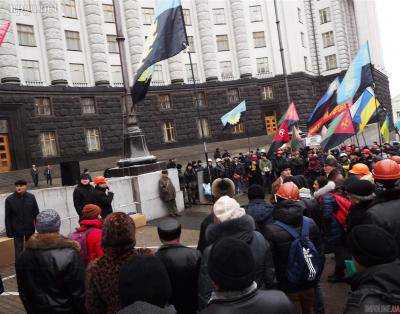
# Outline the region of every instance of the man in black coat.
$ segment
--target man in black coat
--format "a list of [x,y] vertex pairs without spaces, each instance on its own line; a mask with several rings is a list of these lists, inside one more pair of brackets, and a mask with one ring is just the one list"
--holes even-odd
[[94,189],[92,185],[90,183],[90,176],[87,174],[82,174],[80,178],[80,181],[76,187],[73,193],[73,198],[74,206],[79,217],[81,217],[82,213],[83,207],[88,204],[94,204],[95,200],[94,195]]
[[93,203],[101,208],[101,217],[104,219],[110,214],[113,212],[112,203],[114,197],[114,193],[110,191],[107,180],[105,177],[99,176],[101,177],[95,177],[94,179],[95,187],[93,195],[94,197],[94,201]]
[[380,307],[382,312],[386,312],[385,307],[389,313],[392,306],[400,305],[400,262],[397,258],[399,251],[397,247],[395,238],[383,229],[374,225],[360,225],[353,228],[349,236],[348,242],[353,257],[356,273],[349,280],[352,290],[349,294],[344,313],[349,314],[355,314],[369,312],[368,309]]
[[201,313],[204,314],[262,314],[266,313],[277,314],[288,314],[295,313],[292,304],[283,292],[275,290],[259,290],[255,280],[256,274],[256,263],[250,247],[244,241],[234,238],[228,238],[222,239],[213,245],[210,254],[208,264],[209,274],[214,285],[215,289],[207,306]]
[[27,182],[24,180],[19,180],[15,182],[16,189],[14,193],[8,196],[5,201],[5,217],[6,233],[8,237],[14,239],[15,261],[19,257],[23,250],[25,241],[29,240],[29,239],[35,231],[34,223],[39,211],[38,205],[35,196],[27,191]]
[[71,313],[77,314],[84,313],[85,279],[85,268],[81,257],[79,253],[80,249],[78,243],[63,237],[59,233],[61,222],[60,217],[55,210],[45,210],[38,214],[36,221],[36,229],[38,233],[32,236],[26,245],[26,248],[16,263],[16,272],[19,294],[25,308],[28,313],[42,313],[46,314],[55,313]]
[[168,272],[172,288],[172,295],[170,303],[173,304],[178,314],[195,314],[198,306],[197,299],[197,287],[198,277],[201,260],[201,253],[195,249],[189,248],[180,244],[181,226],[175,219],[169,219],[158,225],[158,233],[160,240],[163,244],[155,254],[164,264]]

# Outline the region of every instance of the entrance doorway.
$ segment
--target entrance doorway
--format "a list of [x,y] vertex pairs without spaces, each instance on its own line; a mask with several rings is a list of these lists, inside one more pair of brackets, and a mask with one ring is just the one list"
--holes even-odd
[[267,135],[271,135],[275,134],[277,130],[277,126],[276,115],[274,114],[272,115],[266,115],[265,118],[265,123]]
[[0,173],[2,172],[6,172],[11,170],[11,157],[10,152],[9,139],[8,134],[0,134]]

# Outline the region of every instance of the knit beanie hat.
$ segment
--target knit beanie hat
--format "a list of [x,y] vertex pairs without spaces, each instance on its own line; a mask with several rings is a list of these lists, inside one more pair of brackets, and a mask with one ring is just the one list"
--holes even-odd
[[109,215],[108,215],[104,222],[103,226],[102,239],[102,245],[104,248],[111,247],[120,247],[129,244],[136,244],[135,235],[135,226],[134,222],[131,217],[124,213],[120,212],[115,212]]
[[353,228],[349,236],[349,245],[351,253],[356,261],[363,266],[368,267],[392,262],[399,256],[399,250],[396,241],[393,236],[383,229],[375,225],[359,225]]
[[50,233],[59,232],[61,224],[61,220],[59,214],[53,209],[48,209],[41,211],[36,217],[36,229],[38,233]]
[[171,218],[168,218],[159,224],[157,229],[160,240],[167,241],[171,241],[180,238],[181,232],[181,227],[180,223],[176,220]]
[[344,187],[347,193],[357,199],[361,200],[365,200],[365,201],[374,199],[375,197],[375,184],[371,183],[370,181],[358,179],[357,178],[353,176],[353,177],[347,179],[344,183]]
[[226,237],[214,244],[211,250],[208,265],[209,274],[211,278],[222,290],[229,291],[239,291],[249,287],[255,278],[255,263],[253,254],[248,244],[241,240],[233,238]]
[[119,285],[120,297],[123,308],[138,301],[142,301],[162,307],[166,305],[171,297],[172,293],[171,285],[168,273],[163,263],[159,258],[152,256],[137,255],[131,258],[121,267],[119,281]]
[[87,219],[97,219],[101,212],[101,208],[98,206],[94,204],[88,204],[84,206],[82,212],[82,220]]
[[265,197],[265,191],[263,187],[259,185],[255,184],[256,185],[251,185],[248,190],[248,198],[249,200],[258,199],[264,199]]
[[244,209],[240,207],[239,203],[234,199],[229,197],[230,196],[221,196],[215,203],[213,208],[213,212],[220,222],[222,222],[234,219],[239,218],[245,215],[245,211]]

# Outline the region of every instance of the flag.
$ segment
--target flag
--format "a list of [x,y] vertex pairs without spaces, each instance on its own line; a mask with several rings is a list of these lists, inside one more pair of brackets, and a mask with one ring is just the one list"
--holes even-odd
[[5,20],[0,28],[0,47],[3,42],[7,34],[8,30],[10,26],[10,21],[6,20]]
[[352,100],[354,96],[359,89],[363,89],[372,84],[373,80],[371,66],[371,62],[369,54],[369,45],[367,41],[359,50],[356,55],[348,69],[338,89],[337,94],[337,103],[341,104]]
[[338,105],[337,105],[330,111],[325,112],[325,114],[311,126],[310,126],[308,131],[308,135],[315,135],[319,133],[322,129],[323,127],[327,125],[335,118],[349,107],[351,106],[351,103],[346,103]]
[[354,104],[351,109],[351,115],[354,122],[358,127],[358,132],[362,132],[367,124],[370,122],[371,118],[375,113],[377,109],[380,105],[379,101],[376,98],[374,92],[369,86],[360,96]]
[[333,81],[332,81],[327,90],[320,100],[319,100],[310,116],[307,121],[307,126],[311,126],[316,122],[322,118],[326,113],[327,112],[331,111],[336,104],[336,96],[335,92],[336,92],[340,84],[340,77],[335,77],[337,78]]
[[321,146],[325,152],[326,151],[339,145],[343,142],[350,137],[355,134],[355,131],[350,111],[347,107],[347,109],[334,119],[331,123],[326,133],[325,137],[321,143]]
[[269,157],[279,148],[286,143],[290,141],[289,130],[289,124],[288,120],[284,120],[280,126],[278,131],[277,132],[274,137],[271,145],[267,154],[268,158]]
[[167,59],[176,55],[186,48],[188,44],[183,17],[181,2],[180,0],[156,0],[156,6],[155,19],[150,28],[149,33],[144,45],[143,57],[137,72],[132,89],[132,99],[135,104],[144,99],[150,84],[155,63]]
[[246,102],[244,99],[241,103],[220,118],[222,123],[224,126],[224,128],[227,128],[236,124],[240,121],[242,113],[246,111]]
[[295,123],[297,123],[299,120],[298,114],[295,106],[294,102],[291,102],[287,110],[283,116],[281,118],[278,123],[278,125],[281,125],[284,120],[288,120],[289,127]]
[[291,144],[291,148],[294,149],[299,149],[300,147],[304,147],[304,142],[302,138],[301,139],[300,130],[295,126],[293,126],[292,133]]
[[389,121],[389,117],[387,114],[384,122],[381,127],[380,131],[382,135],[382,137],[384,141],[384,143],[388,143],[390,142],[390,138]]

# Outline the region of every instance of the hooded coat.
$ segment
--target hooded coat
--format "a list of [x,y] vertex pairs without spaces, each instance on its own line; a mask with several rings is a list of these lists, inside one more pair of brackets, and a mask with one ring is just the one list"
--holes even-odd
[[273,207],[272,205],[267,203],[264,199],[254,199],[249,201],[249,204],[245,207],[246,213],[252,217],[254,219],[256,227],[256,231],[262,231],[265,225],[273,222],[273,216],[272,218],[273,211]]
[[176,199],[176,193],[175,188],[172,182],[169,177],[161,177],[159,181],[159,193],[160,197],[164,202],[168,202]]
[[84,265],[79,253],[79,246],[77,242],[65,238],[57,233],[52,233],[48,234],[34,234],[27,243],[24,251],[20,256],[16,264],[16,271],[19,293],[27,313],[49,314],[58,313],[66,313],[75,314],[84,313],[85,281],[85,270]]
[[102,234],[102,221],[98,219],[89,219],[80,221],[80,227],[76,229],[79,232],[87,232],[86,239],[86,243],[87,255],[85,259],[85,264],[87,265],[91,262],[100,257],[104,255],[103,249],[101,244]]
[[213,244],[219,240],[226,237],[232,237],[243,241],[249,244],[255,260],[256,268],[255,280],[259,288],[272,288],[275,284],[275,271],[269,244],[259,232],[255,231],[255,224],[253,218],[248,215],[244,215],[244,216],[217,224],[212,224],[206,229],[206,236],[207,240],[210,245],[204,250],[199,277],[199,309],[203,309],[207,304],[210,299],[213,288],[211,279],[208,273],[208,261]]
[[74,190],[73,194],[73,198],[74,206],[79,217],[81,217],[82,213],[83,207],[88,204],[93,204],[95,201],[94,193],[94,189],[92,185],[88,184],[89,185],[82,185],[79,181],[79,183]]

